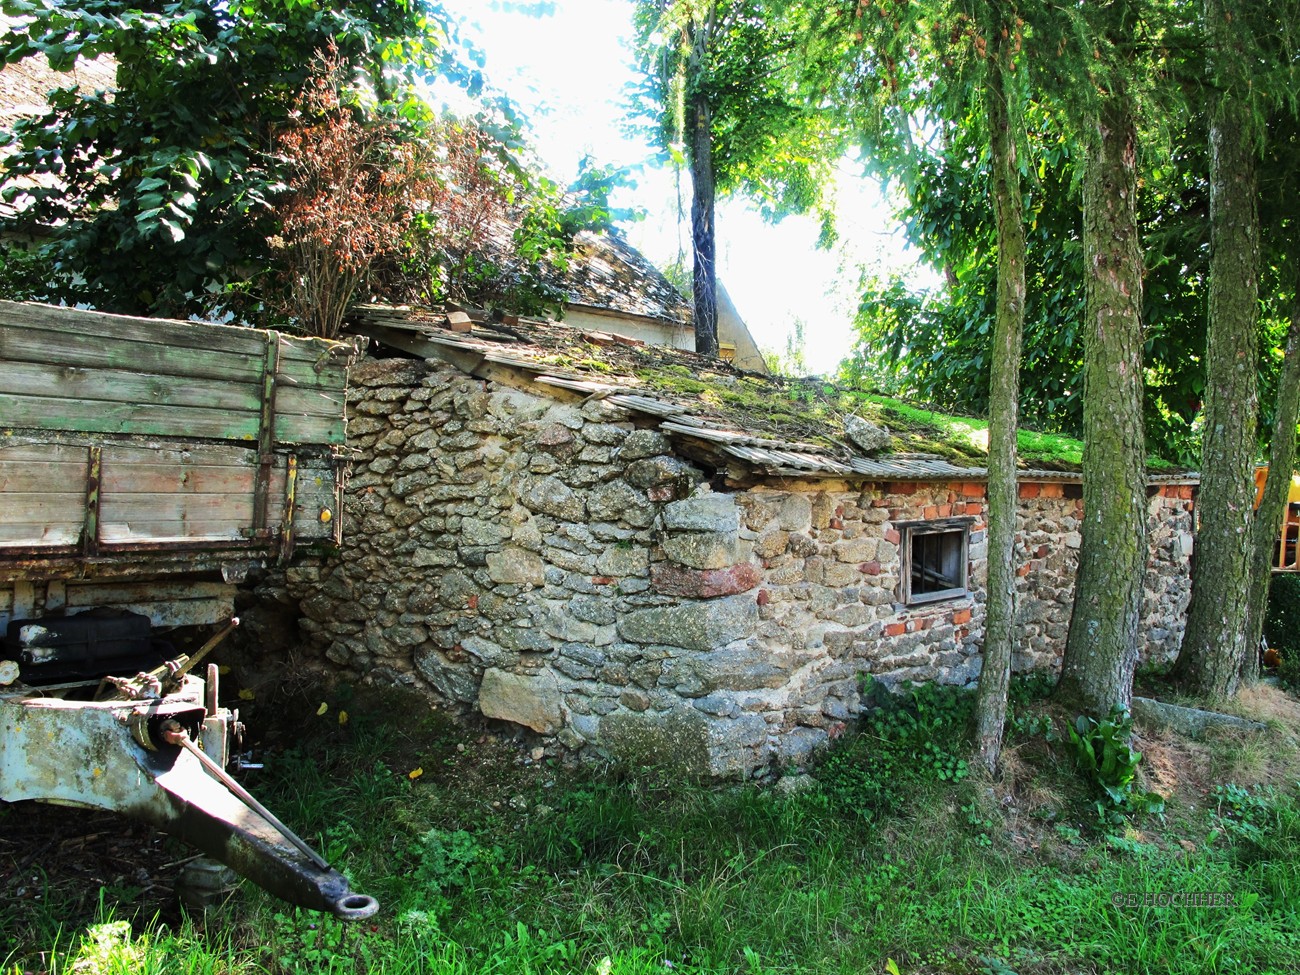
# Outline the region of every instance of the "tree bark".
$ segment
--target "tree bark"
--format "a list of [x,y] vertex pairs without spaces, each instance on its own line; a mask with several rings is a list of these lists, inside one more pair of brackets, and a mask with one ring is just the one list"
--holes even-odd
[[1250,592],[1246,630],[1247,658],[1243,661],[1242,674],[1245,679],[1254,679],[1258,673],[1258,648],[1262,634],[1273,561],[1276,557],[1278,541],[1288,503],[1289,490],[1296,457],[1296,428],[1300,418],[1300,287],[1292,301],[1284,361],[1278,383],[1278,391],[1270,454],[1269,473],[1263,496],[1252,526],[1253,555],[1250,570]]
[[1084,518],[1074,601],[1057,697],[1062,703],[1099,718],[1129,705],[1137,656],[1137,632],[1147,551],[1146,482],[1144,463],[1142,328],[1143,259],[1136,217],[1136,136],[1132,96],[1121,86],[1104,93],[1090,120],[1083,180],[1084,240],[1086,266],[1083,494]]
[[692,283],[693,287],[695,348],[698,353],[715,357],[718,353],[716,285],[716,235],[714,218],[715,192],[712,128],[712,109],[705,81],[713,16],[711,11],[708,20],[702,23],[692,21],[689,29],[691,48],[687,76],[687,123],[689,130],[688,151],[692,177],[692,204],[691,217],[693,260]]
[[1174,675],[1192,694],[1214,704],[1233,695],[1247,651],[1247,623],[1250,588],[1251,529],[1255,492],[1253,470],[1256,442],[1259,230],[1255,151],[1249,107],[1226,80],[1239,81],[1238,54],[1231,48],[1227,5],[1205,0],[1204,16],[1220,84],[1212,108],[1210,135],[1210,276],[1207,309],[1206,397],[1203,428],[1201,486],[1199,494],[1200,523],[1195,546],[1195,564],[1187,623]]
[[988,571],[983,663],[976,702],[976,738],[979,760],[991,774],[996,771],[1002,746],[1015,635],[1014,546],[1017,523],[1017,458],[1018,390],[1025,301],[1025,238],[1016,140],[1013,132],[1007,71],[1008,43],[999,30],[993,30],[985,101],[989,130],[998,251],[997,307],[993,333],[989,408]]

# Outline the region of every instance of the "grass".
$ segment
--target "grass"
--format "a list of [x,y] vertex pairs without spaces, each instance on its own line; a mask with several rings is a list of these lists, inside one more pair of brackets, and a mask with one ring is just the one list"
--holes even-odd
[[[218,916],[164,923],[49,879],[48,901],[4,901],[0,913],[0,970],[94,973],[515,973],[876,973],[892,961],[901,973],[1279,973],[1300,970],[1300,761],[1294,726],[1273,728],[1274,749],[1233,764],[1242,742],[1145,741],[1144,788],[1164,788],[1169,801],[1164,816],[1099,818],[1066,742],[1045,734],[1053,719],[1029,690],[1019,694],[1003,779],[982,781],[963,762],[968,698],[926,691],[904,708],[882,712],[840,742],[801,792],[741,787],[707,790],[674,783],[648,769],[634,777],[569,770],[528,756],[495,738],[476,737],[404,705],[332,699],[327,716],[284,715],[300,729],[267,756],[268,769],[254,786],[276,811],[329,852],[385,908],[375,921],[351,926],[287,907],[245,885]],[[1173,894],[1218,894],[1224,902],[1214,906],[1159,901]],[[329,720],[344,703],[352,716],[346,727]]]

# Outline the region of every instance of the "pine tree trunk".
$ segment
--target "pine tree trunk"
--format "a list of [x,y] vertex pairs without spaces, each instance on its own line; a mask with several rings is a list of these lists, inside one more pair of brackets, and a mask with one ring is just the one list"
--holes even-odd
[[716,237],[714,217],[715,189],[712,136],[712,111],[708,95],[700,83],[706,69],[711,23],[692,24],[690,62],[688,66],[689,91],[687,108],[689,135],[688,147],[692,178],[692,199],[691,222],[692,229],[695,350],[702,355],[718,355],[715,251]]
[[1252,526],[1252,541],[1254,552],[1250,569],[1250,593],[1246,631],[1247,656],[1243,663],[1243,678],[1254,679],[1258,674],[1258,656],[1256,650],[1260,643],[1267,604],[1272,564],[1277,555],[1278,540],[1287,509],[1289,492],[1296,455],[1296,427],[1300,417],[1300,289],[1292,301],[1285,356],[1279,381],[1268,476],[1263,497]]
[[1143,411],[1142,322],[1143,260],[1136,218],[1136,136],[1132,98],[1121,88],[1105,94],[1091,121],[1083,181],[1084,242],[1086,266],[1083,494],[1084,522],[1074,601],[1057,697],[1068,706],[1100,718],[1129,705],[1137,656],[1137,633],[1147,549]]
[[[1248,104],[1222,86],[1213,106],[1210,133],[1210,228],[1211,256],[1207,314],[1206,395],[1203,430],[1201,484],[1198,501],[1200,524],[1195,543],[1195,564],[1187,623],[1174,674],[1191,693],[1213,704],[1233,695],[1246,653],[1254,497],[1253,463],[1256,443],[1259,228],[1255,154]],[[1236,74],[1227,62],[1236,56],[1229,44],[1225,7],[1214,0],[1205,0],[1204,15],[1212,50],[1223,67],[1217,74],[1222,79]]]
[[1025,302],[1025,240],[1016,142],[1013,134],[1006,72],[1007,40],[994,30],[986,97],[998,246],[998,282],[996,318],[994,324],[989,407],[988,550],[987,595],[983,663],[976,704],[976,738],[979,760],[990,773],[996,771],[1002,745],[1014,643],[1014,545],[1017,523],[1017,459],[1018,385]]

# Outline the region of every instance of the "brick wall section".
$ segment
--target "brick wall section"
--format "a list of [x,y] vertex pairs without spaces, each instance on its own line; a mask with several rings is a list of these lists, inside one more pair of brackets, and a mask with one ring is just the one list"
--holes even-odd
[[[703,472],[674,455],[666,438],[601,400],[567,404],[467,377],[450,367],[405,360],[364,360],[353,374],[348,441],[357,452],[344,506],[346,542],[340,555],[324,564],[287,570],[284,594],[300,604],[306,639],[334,665],[375,679],[413,684],[446,704],[526,726],[568,748],[635,760],[667,753],[696,775],[737,778],[764,774],[775,764],[800,764],[859,710],[863,674],[892,685],[909,679],[968,684],[979,676],[986,558],[984,487],[976,483],[882,483],[829,492],[808,481],[721,495],[708,491]],[[1056,667],[1068,619],[1081,510],[1060,484],[1024,485],[1019,565],[1020,669]],[[1177,487],[1152,497],[1152,553],[1143,623],[1152,656],[1175,649],[1186,602],[1191,500]],[[969,518],[969,595],[913,608],[899,604],[901,523],[952,517]]]

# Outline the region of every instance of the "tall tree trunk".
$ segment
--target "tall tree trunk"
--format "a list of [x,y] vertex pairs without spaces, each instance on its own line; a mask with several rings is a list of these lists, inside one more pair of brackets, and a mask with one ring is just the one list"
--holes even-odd
[[1144,463],[1142,324],[1143,260],[1136,217],[1136,135],[1132,97],[1121,87],[1105,93],[1090,123],[1083,180],[1084,240],[1086,266],[1083,494],[1084,520],[1075,595],[1057,698],[1067,705],[1098,717],[1129,706],[1137,652],[1137,632],[1147,551],[1146,482]]
[[983,660],[976,705],[976,736],[979,760],[991,774],[997,769],[1002,745],[1015,634],[1014,619],[1014,545],[1017,523],[1017,460],[1018,386],[1025,302],[1025,241],[1020,180],[1007,74],[1008,40],[996,28],[989,58],[986,97],[998,246],[997,310],[994,323],[989,406],[988,557],[987,598]]
[[713,159],[712,110],[708,94],[703,82],[707,69],[708,47],[712,30],[712,10],[707,22],[692,24],[690,30],[691,51],[688,68],[688,102],[687,106],[688,146],[693,188],[691,218],[692,236],[695,349],[700,354],[717,356],[718,352],[716,288],[716,235],[714,218],[715,188]]
[[1243,80],[1236,64],[1242,56],[1231,46],[1229,4],[1206,0],[1203,10],[1218,82],[1210,129],[1210,229],[1211,255],[1207,315],[1206,394],[1199,501],[1200,524],[1195,545],[1195,566],[1186,628],[1174,675],[1195,695],[1213,703],[1224,700],[1235,692],[1241,666],[1247,652],[1247,623],[1250,585],[1251,529],[1255,493],[1253,466],[1256,445],[1259,222],[1257,207],[1256,156],[1248,106],[1235,87]]
[[1289,492],[1296,455],[1296,429],[1300,416],[1300,286],[1292,301],[1284,361],[1278,383],[1278,391],[1271,445],[1269,472],[1263,496],[1252,526],[1252,543],[1254,552],[1250,569],[1250,593],[1246,631],[1246,658],[1243,662],[1243,676],[1253,679],[1259,670],[1256,649],[1260,642],[1267,605],[1272,563],[1276,557],[1279,536],[1287,509]]

